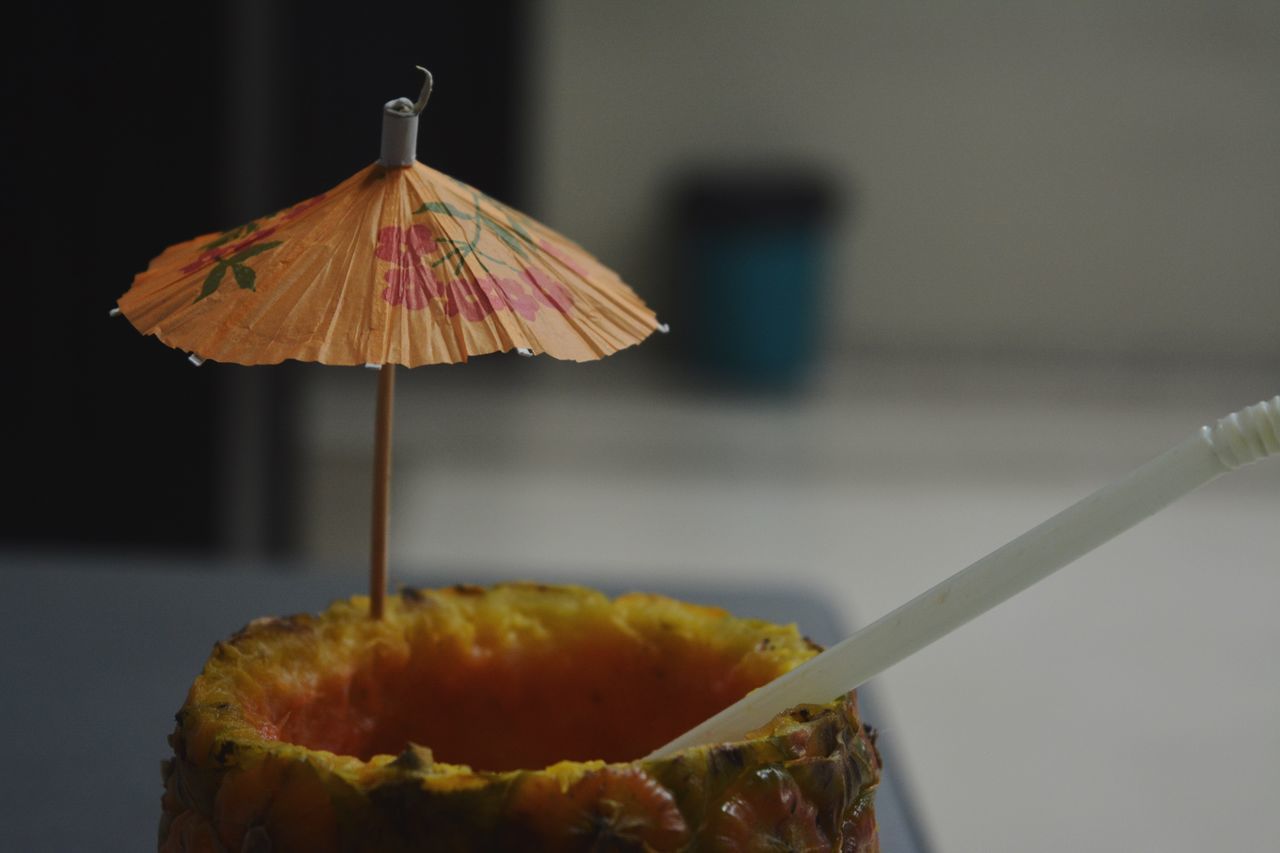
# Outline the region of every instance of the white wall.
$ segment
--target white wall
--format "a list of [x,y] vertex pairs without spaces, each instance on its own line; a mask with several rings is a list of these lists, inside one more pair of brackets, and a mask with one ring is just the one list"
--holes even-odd
[[838,240],[832,325],[837,346],[1134,355],[1235,355],[1280,361],[1280,5],[1262,0],[1026,2],[770,2],[758,0],[608,2],[546,0],[538,6],[530,164],[534,171],[533,210],[620,269],[645,294],[657,288],[662,191],[673,171],[690,162],[759,162],[795,159],[820,165],[857,194],[859,214]]

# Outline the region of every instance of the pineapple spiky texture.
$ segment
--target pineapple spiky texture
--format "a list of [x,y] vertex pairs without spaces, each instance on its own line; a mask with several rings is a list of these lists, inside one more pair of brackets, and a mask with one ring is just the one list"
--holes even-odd
[[407,590],[388,599],[384,620],[370,620],[365,597],[337,603],[321,614],[258,620],[217,646],[180,710],[167,763],[159,846],[162,851],[239,851],[243,853],[417,851],[697,851],[833,850],[869,853],[878,849],[872,800],[879,776],[880,759],[851,693],[828,704],[793,708],[739,742],[696,747],[656,761],[638,758],[819,651],[793,628],[733,617],[721,610],[640,593],[613,599],[580,587],[509,584],[486,588],[463,586],[435,591]]

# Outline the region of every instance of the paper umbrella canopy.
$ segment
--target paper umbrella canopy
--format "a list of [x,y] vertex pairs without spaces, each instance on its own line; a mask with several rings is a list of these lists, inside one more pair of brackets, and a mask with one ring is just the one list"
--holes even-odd
[[147,267],[117,304],[137,329],[198,358],[242,364],[270,364],[292,359],[338,365],[381,364],[417,365],[464,361],[471,356],[514,349],[577,361],[597,359],[642,340],[660,326],[654,315],[620,278],[573,242],[473,188],[407,157],[404,165],[388,164],[384,129],[384,157],[326,193],[225,232],[206,235],[168,248]]

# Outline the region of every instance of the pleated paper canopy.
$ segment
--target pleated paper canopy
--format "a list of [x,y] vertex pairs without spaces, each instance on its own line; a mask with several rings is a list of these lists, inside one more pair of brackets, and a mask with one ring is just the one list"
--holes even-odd
[[137,330],[203,359],[242,364],[268,364],[290,359],[340,365],[395,364],[409,366],[464,361],[471,356],[517,348],[575,361],[594,360],[641,341],[659,326],[653,312],[611,271],[568,239],[454,179],[417,162],[403,167],[370,166],[327,193],[224,233],[208,235],[168,248],[141,273],[117,304]]

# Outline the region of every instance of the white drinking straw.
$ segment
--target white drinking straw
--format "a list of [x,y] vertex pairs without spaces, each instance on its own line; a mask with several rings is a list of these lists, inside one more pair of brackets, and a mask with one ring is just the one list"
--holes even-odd
[[1223,473],[1264,457],[1280,454],[1280,400],[1280,395],[1220,419],[1214,427],[1204,427],[1170,450],[1044,522],[800,666],[764,686],[647,756],[656,759],[687,747],[744,739],[746,734],[787,709],[805,703],[827,703],[1030,586]]

